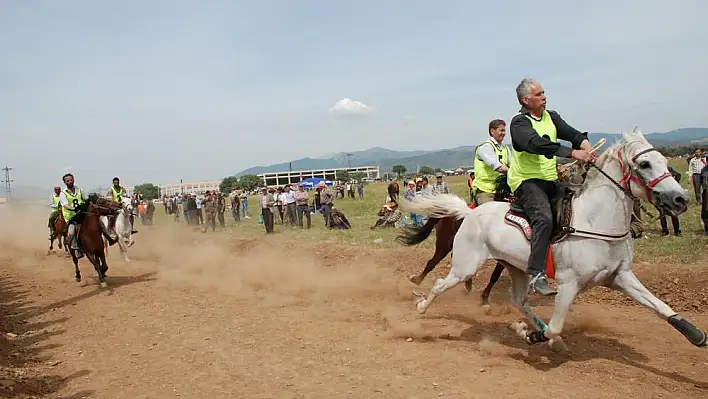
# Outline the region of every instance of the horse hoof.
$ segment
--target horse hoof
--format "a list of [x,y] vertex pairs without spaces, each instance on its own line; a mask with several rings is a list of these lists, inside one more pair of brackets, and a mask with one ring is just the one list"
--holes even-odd
[[420,285],[422,281],[422,277],[421,279],[420,276],[416,275],[413,275],[409,276],[409,281],[417,285]]
[[561,337],[555,337],[557,338],[550,339],[548,342],[550,348],[553,352],[560,353],[564,353],[569,351],[568,347],[566,345]]
[[525,339],[525,335],[528,330],[528,325],[524,322],[521,321],[519,322],[510,323],[509,328],[517,334]]
[[100,287],[105,288],[108,286],[107,282],[103,281],[101,282],[100,283]]
[[75,277],[75,281],[77,282],[81,282],[81,277],[79,276],[77,277]]

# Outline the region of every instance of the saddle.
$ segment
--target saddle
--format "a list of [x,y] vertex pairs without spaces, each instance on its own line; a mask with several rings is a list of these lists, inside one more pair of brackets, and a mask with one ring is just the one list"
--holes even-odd
[[[572,226],[573,218],[573,200],[577,193],[570,187],[561,183],[557,196],[551,200],[551,206],[554,221],[551,239],[551,244],[557,243],[563,240],[575,231]],[[516,201],[510,203],[510,208],[504,216],[504,222],[517,228],[523,233],[527,241],[531,242],[532,229],[523,209]]]

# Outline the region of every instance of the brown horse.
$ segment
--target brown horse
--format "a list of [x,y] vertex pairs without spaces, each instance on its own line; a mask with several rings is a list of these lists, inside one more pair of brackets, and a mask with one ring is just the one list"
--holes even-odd
[[66,245],[66,235],[67,237],[66,224],[62,212],[59,212],[58,216],[54,219],[53,223],[54,227],[54,231],[50,237],[50,246],[48,252],[49,255],[53,249],[54,240],[57,240],[59,249],[63,248],[66,256],[69,256],[68,245]]
[[[119,202],[100,197],[96,193],[90,194],[87,202],[79,206],[76,217],[78,221],[76,236],[79,246],[86,257],[92,264],[98,275],[101,287],[106,287],[106,273],[108,269],[104,250],[103,233],[100,223],[100,216],[106,216],[115,215],[122,206]],[[65,241],[65,246],[68,247],[75,267],[75,277],[77,282],[81,282],[81,275],[78,264],[78,258],[75,250],[70,248],[70,243]]]

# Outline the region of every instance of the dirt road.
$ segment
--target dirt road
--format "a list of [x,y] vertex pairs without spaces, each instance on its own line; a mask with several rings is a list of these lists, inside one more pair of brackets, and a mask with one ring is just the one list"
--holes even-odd
[[[83,283],[75,283],[70,260],[54,254],[46,255],[42,217],[31,220],[37,228],[7,228],[7,215],[0,236],[0,353],[0,395],[76,398],[416,398],[520,398],[544,396],[559,398],[695,398],[708,396],[708,351],[695,348],[667,324],[614,292],[598,289],[580,297],[568,318],[564,338],[572,353],[558,356],[545,346],[528,347],[506,327],[521,316],[508,306],[508,280],[504,277],[493,294],[493,309],[486,315],[480,308],[477,294],[487,281],[489,269],[477,277],[474,296],[464,296],[461,285],[442,296],[423,317],[415,312],[406,275],[421,267],[430,254],[427,250],[383,250],[303,244],[281,235],[240,239],[227,235],[196,234],[168,228],[141,231],[131,252],[132,264],[123,263],[113,246],[109,254],[110,289],[99,289],[91,266],[82,259]],[[700,327],[708,328],[706,267],[637,265],[637,272],[650,288],[669,297],[669,303]],[[552,310],[547,301],[537,300],[537,307],[546,319]],[[422,287],[428,289],[435,275]],[[443,264],[437,275],[447,271]]]

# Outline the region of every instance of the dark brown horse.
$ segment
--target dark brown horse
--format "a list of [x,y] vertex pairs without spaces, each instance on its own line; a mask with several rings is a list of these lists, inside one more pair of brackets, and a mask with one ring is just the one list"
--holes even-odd
[[[119,202],[100,197],[94,193],[89,196],[87,202],[79,206],[76,216],[78,223],[76,234],[79,246],[86,257],[92,264],[98,275],[101,287],[106,287],[106,273],[108,269],[104,250],[103,233],[100,223],[100,216],[108,216],[115,215],[122,206]],[[75,267],[75,277],[77,282],[81,282],[81,275],[78,264],[78,258],[75,250],[70,248],[70,243],[65,242],[65,246],[68,247]]]
[[49,255],[53,249],[54,240],[57,240],[59,249],[63,248],[66,256],[69,256],[68,245],[66,245],[66,235],[67,237],[66,224],[62,212],[59,212],[58,216],[53,221],[54,230],[50,237],[50,246],[48,252]]

